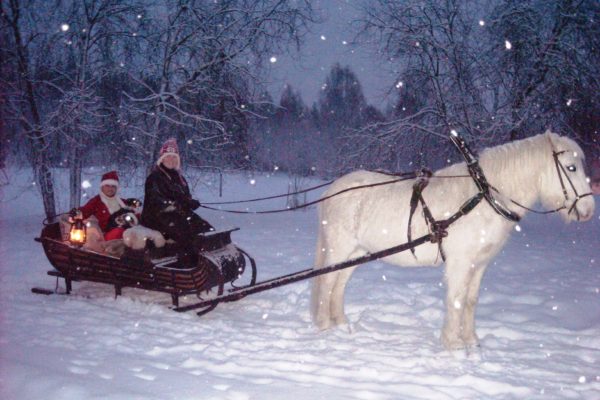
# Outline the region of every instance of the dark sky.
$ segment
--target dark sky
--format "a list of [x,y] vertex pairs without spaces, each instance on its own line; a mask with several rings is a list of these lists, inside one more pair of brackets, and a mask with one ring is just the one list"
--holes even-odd
[[312,26],[312,32],[307,35],[301,54],[273,54],[277,61],[271,63],[271,70],[269,74],[271,93],[275,102],[279,101],[282,88],[287,83],[291,84],[294,89],[300,92],[305,103],[309,106],[318,99],[318,94],[332,65],[337,61],[343,66],[348,65],[358,78],[368,102],[376,107],[383,108],[390,98],[386,91],[394,82],[394,78],[382,68],[380,59],[374,54],[375,49],[371,46],[366,45],[358,46],[352,45],[355,34],[350,31],[350,22],[356,19],[359,13],[358,6],[361,2],[354,0],[315,0],[312,5],[318,10],[322,11],[325,21],[321,24]]

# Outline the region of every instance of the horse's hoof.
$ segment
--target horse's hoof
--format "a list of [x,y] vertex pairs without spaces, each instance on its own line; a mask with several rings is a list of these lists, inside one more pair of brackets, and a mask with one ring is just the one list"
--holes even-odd
[[329,319],[318,319],[314,321],[314,323],[318,330],[323,331],[330,329],[333,325],[331,320]]
[[480,345],[475,345],[477,346],[471,346],[466,348],[466,355],[469,360],[474,361],[483,361],[483,355],[482,350]]
[[463,341],[466,347],[469,348],[475,348],[480,347],[479,339],[478,339],[477,335],[473,335],[473,336],[466,338],[463,337]]
[[467,347],[462,339],[458,338],[458,337],[450,339],[450,338],[443,336],[442,336],[441,340],[444,347],[447,351],[461,350],[465,349]]
[[348,319],[344,316],[338,316],[340,317],[336,317],[332,318],[332,324],[338,326],[349,325],[349,323]]

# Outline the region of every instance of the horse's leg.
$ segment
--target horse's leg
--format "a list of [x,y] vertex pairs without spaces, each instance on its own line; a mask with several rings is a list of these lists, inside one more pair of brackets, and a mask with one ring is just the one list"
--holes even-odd
[[446,315],[441,337],[442,342],[446,349],[459,349],[465,347],[462,337],[462,326],[468,288],[467,286],[473,273],[473,270],[470,265],[458,260],[447,260],[445,275],[447,285],[446,304]]
[[[346,324],[348,322],[344,310],[344,301],[345,287],[356,267],[352,267],[341,271],[337,274],[337,278],[331,294],[330,313],[333,324],[336,325]],[[365,252],[354,252],[347,258],[349,259],[357,257]]]
[[315,277],[313,283],[311,299],[312,303],[312,313],[313,321],[320,330],[325,330],[333,326],[333,323],[330,312],[331,296],[336,279],[339,272],[333,272],[331,273]]
[[[343,310],[343,302],[345,285],[349,279],[353,269],[349,271],[338,271],[319,276],[314,278],[311,297],[313,321],[319,329],[324,330],[336,325],[346,322]],[[318,244],[316,262],[315,268],[319,268],[347,260],[355,253],[354,249],[348,249],[336,248],[333,252],[326,246],[327,241],[319,237]],[[352,241],[349,239],[341,242],[347,244]]]
[[486,269],[486,266],[475,266],[468,289],[464,313],[463,315],[462,338],[466,346],[477,346],[479,342],[475,329],[475,312],[478,301],[478,299],[481,281]]

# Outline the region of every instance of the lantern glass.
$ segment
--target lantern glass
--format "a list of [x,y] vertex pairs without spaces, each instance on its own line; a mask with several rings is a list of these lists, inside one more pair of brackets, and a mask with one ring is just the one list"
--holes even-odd
[[81,246],[86,242],[86,227],[81,218],[76,218],[72,224],[70,231],[70,243]]

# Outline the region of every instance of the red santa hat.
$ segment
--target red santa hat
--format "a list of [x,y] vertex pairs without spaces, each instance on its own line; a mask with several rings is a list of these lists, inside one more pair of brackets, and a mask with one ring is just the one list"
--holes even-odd
[[100,186],[101,187],[105,185],[108,185],[119,186],[119,179],[116,171],[111,171],[102,175]]
[[161,148],[159,153],[159,157],[156,164],[160,165],[164,158],[170,155],[173,155],[177,157],[177,164],[176,169],[179,169],[180,165],[180,160],[179,151],[176,139],[172,137],[166,140],[163,144]]

